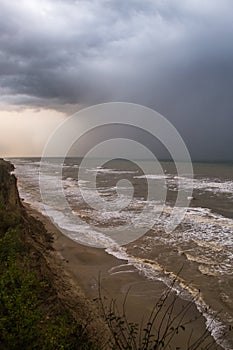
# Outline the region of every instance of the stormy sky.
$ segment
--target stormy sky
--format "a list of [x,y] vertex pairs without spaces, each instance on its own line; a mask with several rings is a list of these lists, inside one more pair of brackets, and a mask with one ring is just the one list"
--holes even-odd
[[58,123],[72,113],[84,107],[104,102],[118,101],[138,103],[153,108],[171,121],[180,133],[187,145],[193,159],[210,160],[233,160],[233,0],[58,0],[24,0],[18,1],[0,0],[0,152],[3,156],[28,155],[39,155],[46,139]]

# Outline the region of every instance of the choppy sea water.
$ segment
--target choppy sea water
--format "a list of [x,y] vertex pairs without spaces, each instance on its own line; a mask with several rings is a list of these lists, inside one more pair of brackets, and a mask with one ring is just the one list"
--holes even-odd
[[[80,159],[68,158],[63,165],[63,178],[62,182],[65,196],[72,211],[72,216],[80,217],[79,224],[75,224],[71,217],[56,199],[56,193],[50,193],[52,201],[45,209],[41,199],[38,176],[41,163],[39,159],[33,158],[10,159],[16,168],[15,173],[17,177],[21,197],[45,214],[49,214],[53,221],[73,239],[83,243],[96,245],[100,241],[105,243],[107,252],[118,258],[126,260],[149,279],[163,281],[167,286],[171,284],[178,272],[180,272],[174,287],[182,298],[188,299],[192,296],[197,296],[197,306],[204,314],[207,326],[215,338],[220,340],[225,349],[233,349],[233,338],[229,331],[227,336],[221,336],[233,323],[233,277],[232,271],[233,249],[233,163],[194,163],[193,195],[185,216],[183,220],[174,231],[169,233],[164,230],[165,224],[168,220],[177,195],[178,176],[172,162],[162,162],[163,175],[143,174],[139,168],[131,163],[121,160],[116,160],[96,169],[86,169],[87,172],[97,171],[97,185],[99,196],[109,203],[117,198],[116,185],[119,180],[126,179],[133,183],[134,192],[131,202],[122,210],[112,210],[110,205],[101,210],[94,209],[86,203],[79,189],[78,175]],[[159,212],[163,203],[151,200],[148,204],[147,193],[148,180],[153,184],[167,187],[166,204],[161,213],[153,218],[153,226],[146,234],[134,241],[123,246],[114,243],[114,237],[104,236],[104,228],[111,227],[116,233],[124,224],[140,226],[144,224],[135,220],[146,204],[152,207]],[[47,159],[44,165],[47,171],[42,174],[49,191],[58,174],[60,159]],[[182,173],[183,191],[189,191],[192,185],[189,177]],[[93,188],[88,181],[83,181],[82,186],[85,190],[85,196],[92,195]],[[121,200],[124,201],[124,183],[122,182]],[[213,322],[214,313],[219,313]]]

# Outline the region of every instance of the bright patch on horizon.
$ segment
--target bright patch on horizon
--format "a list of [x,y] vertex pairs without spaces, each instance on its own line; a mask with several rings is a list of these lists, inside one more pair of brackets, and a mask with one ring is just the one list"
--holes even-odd
[[49,136],[55,129],[65,118],[65,113],[47,109],[28,109],[30,108],[16,111],[10,111],[6,110],[0,111],[0,157],[35,156],[40,156]]

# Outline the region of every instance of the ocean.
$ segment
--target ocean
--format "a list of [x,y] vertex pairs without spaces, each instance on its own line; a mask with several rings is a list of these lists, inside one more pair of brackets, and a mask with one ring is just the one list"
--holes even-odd
[[[143,174],[140,168],[131,162],[120,160],[110,161],[103,166],[96,169],[85,169],[87,173],[95,172],[99,199],[107,204],[100,210],[95,206],[93,194],[94,190],[87,177],[86,181],[78,182],[78,175],[81,158],[69,158],[64,161],[62,175],[62,185],[66,202],[65,208],[58,199],[53,185],[59,173],[58,168],[61,162],[60,158],[43,160],[45,171],[41,174],[42,180],[46,185],[46,190],[50,200],[45,206],[42,202],[39,183],[40,158],[13,158],[9,159],[15,166],[15,174],[18,179],[18,185],[21,198],[43,213],[50,216],[53,222],[68,236],[82,244],[97,246],[104,244],[106,252],[120,259],[126,260],[150,280],[163,281],[164,285],[170,286],[178,273],[174,288],[180,297],[188,300],[192,296],[196,296],[197,308],[202,311],[206,319],[206,325],[216,340],[220,338],[225,349],[233,349],[233,339],[232,334],[224,335],[225,330],[230,328],[233,323],[233,285],[232,270],[233,246],[233,163],[193,163],[194,173],[193,183],[186,174],[182,174],[182,190],[188,196],[193,185],[193,192],[190,200],[190,204],[182,221],[171,233],[163,229],[177,198],[178,175],[172,162],[160,162],[164,173],[159,175]],[[124,226],[131,227],[133,232],[142,228],[145,223],[140,215],[146,205],[154,210],[154,217],[148,216],[152,223],[145,222],[150,227],[143,235],[133,236],[124,244],[119,244],[119,237],[124,237]],[[153,186],[157,186],[166,190],[165,205],[158,200],[148,199],[148,182]],[[126,201],[126,195],[125,179],[133,185],[132,200]],[[122,208],[113,210],[111,203],[116,200],[118,195],[118,201],[127,204]],[[85,198],[93,198],[93,205],[85,201],[80,190],[80,185],[85,192]],[[145,160],[146,168],[150,170],[150,160]],[[109,236],[109,230],[115,234]],[[67,202],[70,210],[66,210]],[[211,321],[216,314],[215,321]],[[74,218],[78,219],[77,223]]]

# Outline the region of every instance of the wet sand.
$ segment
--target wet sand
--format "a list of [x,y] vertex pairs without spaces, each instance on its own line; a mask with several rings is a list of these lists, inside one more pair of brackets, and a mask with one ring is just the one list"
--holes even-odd
[[[54,237],[53,247],[60,256],[62,265],[65,271],[71,275],[74,282],[79,285],[90,299],[98,298],[99,283],[101,286],[101,291],[109,300],[114,299],[116,300],[120,310],[121,310],[126,294],[128,293],[126,304],[126,314],[130,322],[134,322],[141,323],[143,318],[145,323],[163,291],[165,287],[162,282],[149,280],[133,267],[127,264],[127,261],[120,260],[108,254],[102,249],[94,248],[81,245],[66,236],[51,222],[49,218],[44,216],[29,205],[24,203],[27,212],[42,222],[48,231]],[[188,349],[187,342],[194,343],[206,330],[205,319],[200,314],[194,303],[188,306],[188,302],[177,297],[176,302],[172,311],[172,317],[175,317],[183,308],[189,307],[181,323],[196,319],[198,319],[185,326],[185,332],[181,328],[178,333],[173,339],[169,348],[174,349],[179,346],[182,349]],[[173,293],[163,310],[159,313],[158,322],[160,323],[164,316],[168,318],[167,308],[173,297]],[[213,343],[213,339],[208,332],[206,341],[194,349],[208,349],[208,344]],[[210,349],[222,349],[222,347],[215,345]]]

